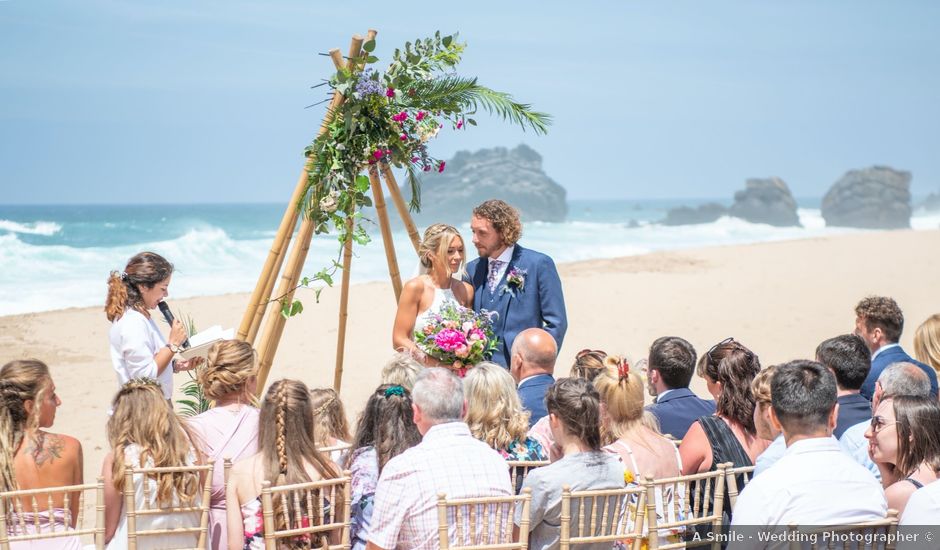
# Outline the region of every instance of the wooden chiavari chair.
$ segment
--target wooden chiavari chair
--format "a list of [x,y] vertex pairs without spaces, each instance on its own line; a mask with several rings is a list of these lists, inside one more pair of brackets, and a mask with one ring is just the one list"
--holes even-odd
[[562,487],[560,538],[560,550],[567,550],[573,545],[608,542],[612,546],[615,541],[619,541],[629,548],[639,550],[646,535],[645,522],[647,492],[645,487],[635,486],[619,489],[571,491],[568,485]]
[[[483,497],[448,500],[444,493],[438,495],[438,531],[441,550],[527,550],[528,544],[531,490],[527,487],[520,495],[500,497]],[[518,540],[514,538],[514,517],[517,506],[521,508]],[[451,526],[455,536],[450,538]]]
[[[311,547],[348,550],[350,546],[350,489],[351,481],[350,474],[347,470],[341,478],[330,479],[282,486],[273,486],[270,481],[263,481],[261,494],[265,549],[276,550],[278,539],[291,538],[302,538],[310,541]],[[275,506],[276,495],[281,495],[283,506],[279,507]],[[282,529],[276,528],[278,524],[284,525]]]
[[[814,527],[810,529],[801,529],[797,524],[791,524],[787,527],[791,550],[815,550],[825,548],[854,548],[870,550],[890,550],[895,548],[894,536],[897,530],[899,520],[897,510],[889,509],[885,518],[866,522],[824,527]],[[859,535],[870,538],[871,544],[841,540],[852,535]]]
[[[646,505],[649,528],[649,549],[675,549],[711,545],[713,550],[720,550],[720,541],[710,541],[704,535],[699,542],[691,540],[694,527],[703,526],[715,534],[721,533],[722,526],[726,473],[731,463],[718,464],[715,471],[668,478],[654,479],[648,476],[643,483],[647,491]],[[673,494],[671,498],[662,498],[663,517],[657,518],[657,490],[660,495]],[[683,540],[665,543],[660,543],[660,536],[664,541],[672,537]]]
[[[66,543],[65,538],[88,536],[93,536],[96,550],[104,550],[105,515],[104,508],[104,480],[100,476],[95,483],[49,488],[11,491],[0,493],[0,549],[9,550],[11,543],[59,539],[64,547]],[[95,520],[90,527],[85,525],[85,505],[89,494],[95,499]],[[73,506],[77,512],[76,517],[72,515]],[[54,505],[61,502],[61,506]]]
[[523,482],[525,478],[532,469],[548,465],[550,461],[527,461],[511,460],[506,462],[508,464],[511,482],[514,489],[517,494],[521,491]]
[[[213,462],[204,465],[169,467],[137,468],[128,467],[125,472],[124,503],[127,525],[129,550],[136,550],[138,539],[149,537],[164,537],[172,535],[184,535],[191,534],[195,543],[191,550],[204,550],[208,544],[208,526]],[[151,492],[149,479],[158,479],[163,475],[197,475],[200,483],[199,497],[191,504],[176,503],[171,505],[156,503],[156,495]],[[138,529],[137,521],[158,516],[185,516],[187,515],[198,516],[198,525],[191,527],[172,527],[148,529]],[[138,508],[136,500],[136,488],[133,479],[135,475],[143,475],[143,506]]]

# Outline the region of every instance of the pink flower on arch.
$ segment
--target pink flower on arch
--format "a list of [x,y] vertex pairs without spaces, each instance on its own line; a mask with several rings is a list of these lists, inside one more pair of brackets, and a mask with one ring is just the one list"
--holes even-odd
[[393,98],[395,95],[395,89],[391,87],[388,87],[386,91],[386,96],[390,98]]
[[464,123],[462,119],[458,121],[456,127],[457,129],[461,129]]
[[438,168],[438,172],[441,173],[444,171],[445,167],[445,161],[441,161]]
[[373,157],[376,159],[381,159],[384,155],[384,153],[380,150],[376,150],[375,152],[374,150]]
[[415,117],[417,121],[421,121],[426,115],[426,113],[422,111],[419,111],[416,115],[416,117]]

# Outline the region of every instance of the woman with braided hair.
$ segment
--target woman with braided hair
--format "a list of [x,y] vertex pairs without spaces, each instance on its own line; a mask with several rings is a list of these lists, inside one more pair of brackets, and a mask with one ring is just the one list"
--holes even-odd
[[[124,507],[125,475],[128,467],[136,468],[193,466],[197,463],[195,451],[183,424],[166,400],[160,384],[156,380],[142,378],[131,380],[122,386],[111,403],[113,412],[107,423],[107,434],[111,449],[103,461],[102,474],[105,484],[105,539],[108,543],[108,550],[120,550],[128,547],[127,519]],[[201,495],[199,474],[180,472],[145,478],[141,473],[133,476],[134,493],[137,509],[199,505]],[[136,527],[139,531],[158,529],[198,527],[200,519],[198,512],[137,516]],[[197,545],[197,536],[194,532],[137,539],[138,550],[191,547]]]
[[[231,470],[226,497],[228,544],[230,550],[253,550],[263,548],[263,527],[260,496],[263,481],[267,480],[276,486],[301,483],[339,477],[340,473],[336,464],[317,450],[314,435],[313,412],[309,390],[302,381],[283,379],[273,383],[266,393],[261,408],[259,422],[259,442],[257,454],[236,463]],[[309,548],[312,542],[317,546],[319,541],[311,541],[304,536],[294,540],[288,539],[281,543],[281,548]],[[275,522],[282,522],[292,504],[277,495],[274,500],[274,507],[282,512],[275,514]],[[341,503],[329,503],[337,509],[342,509]]]
[[350,538],[353,550],[363,550],[367,543],[368,528],[371,520],[374,494],[381,471],[391,458],[397,456],[421,441],[421,435],[413,421],[411,393],[401,385],[382,384],[378,387],[369,398],[364,410],[359,418],[353,445],[345,463],[351,474],[351,508],[352,512]]
[[[82,448],[79,441],[69,436],[51,433],[45,430],[53,425],[57,406],[62,405],[47,367],[43,362],[33,359],[11,361],[0,369],[0,492],[17,490],[36,489],[81,484],[83,480]],[[51,529],[61,530],[65,527],[74,527],[78,512],[79,500],[76,495],[72,495],[69,509],[64,509],[64,494],[55,494],[53,498],[54,513],[51,518],[46,511],[34,512],[28,500],[21,501],[24,508],[16,511],[27,526],[27,533],[22,532],[18,521],[8,522],[11,534],[26,534],[36,532],[37,522],[41,533]],[[55,538],[49,548],[77,549],[81,547],[79,538]],[[29,548],[39,548],[37,543]]]
[[213,345],[209,350],[206,367],[198,371],[198,380],[206,397],[214,402],[214,408],[189,419],[188,425],[192,433],[194,443],[204,456],[215,463],[211,491],[209,535],[211,550],[227,549],[227,539],[224,470],[224,459],[230,459],[234,462],[253,455],[257,452],[259,418],[260,410],[253,405],[256,386],[257,360],[256,352],[249,343],[238,340],[224,340]]
[[[310,390],[314,421],[314,437],[318,448],[342,446],[348,446],[351,439],[349,427],[344,407],[339,395],[333,388],[314,388]],[[345,453],[345,449],[338,449],[330,452],[330,459],[337,464],[342,463]]]

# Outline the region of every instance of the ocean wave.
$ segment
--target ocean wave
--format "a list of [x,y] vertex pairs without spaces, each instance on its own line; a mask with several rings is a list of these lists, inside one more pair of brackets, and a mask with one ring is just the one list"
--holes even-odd
[[0,231],[5,231],[13,233],[47,236],[51,236],[61,231],[62,226],[55,222],[43,221],[39,221],[28,223],[22,223],[4,219],[0,219]]

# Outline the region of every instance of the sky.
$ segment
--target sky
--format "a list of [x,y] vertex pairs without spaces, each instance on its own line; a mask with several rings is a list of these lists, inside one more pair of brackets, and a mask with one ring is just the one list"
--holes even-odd
[[537,136],[493,117],[476,117],[480,125],[463,132],[444,131],[431,145],[432,155],[447,159],[457,151],[526,143],[544,156],[543,169],[575,199],[729,198],[750,177],[781,176],[797,197],[819,197],[848,170],[883,164],[912,172],[914,196],[940,190],[940,33],[940,3],[852,1],[647,1],[391,2],[237,1],[0,0],[0,204],[278,202],[288,199],[303,163],[302,152],[316,134],[325,106],[306,108],[324,98],[324,88],[310,89],[331,75],[330,47],[346,52],[351,35],[378,29],[376,54],[383,69],[395,47],[437,31],[458,33],[468,47],[458,71],[554,116],[547,136]]

